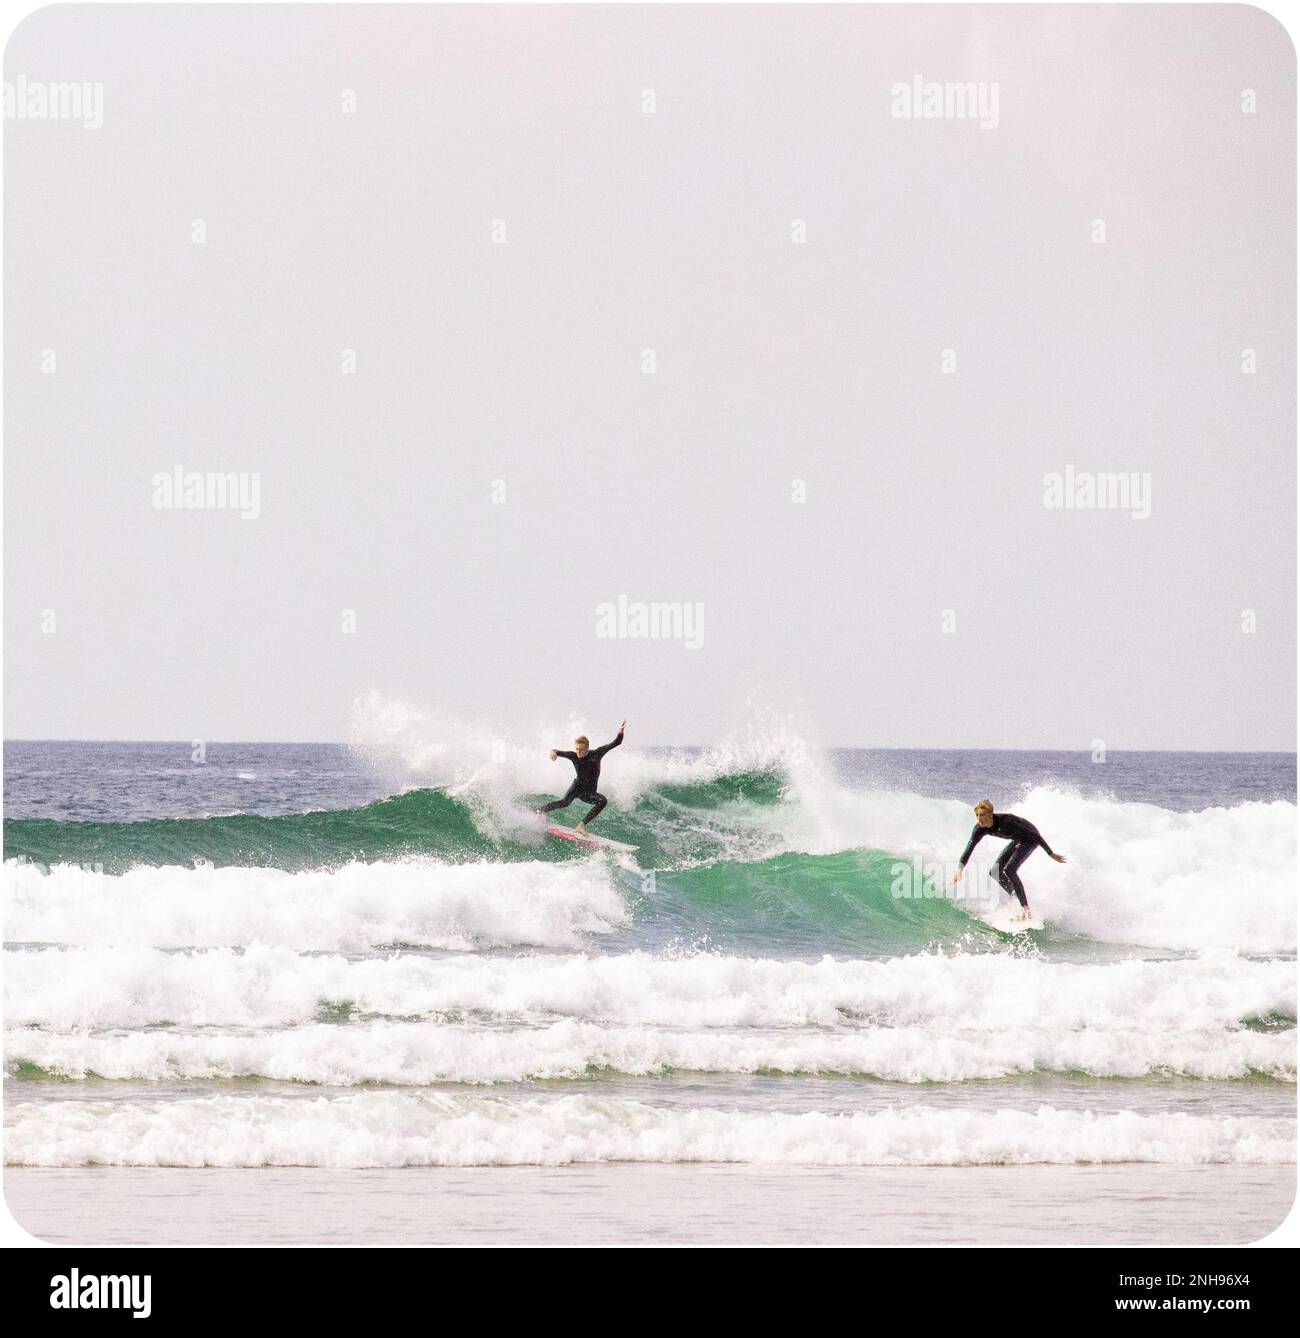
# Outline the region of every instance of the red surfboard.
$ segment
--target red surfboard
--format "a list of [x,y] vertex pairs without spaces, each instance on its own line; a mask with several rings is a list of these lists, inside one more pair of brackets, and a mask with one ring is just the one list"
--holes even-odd
[[547,833],[562,839],[593,848],[610,849],[631,852],[637,850],[636,846],[607,839],[587,833],[581,833],[571,828],[547,824],[544,829]]

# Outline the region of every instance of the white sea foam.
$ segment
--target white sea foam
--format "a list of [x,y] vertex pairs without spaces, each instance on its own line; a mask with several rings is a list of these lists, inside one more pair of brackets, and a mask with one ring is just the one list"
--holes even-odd
[[1192,813],[1176,813],[1150,805],[1088,799],[1047,788],[1032,791],[1023,806],[1052,843],[1070,857],[1066,866],[1057,866],[1040,853],[1025,870],[1035,881],[1034,909],[1063,930],[1106,941],[1190,949],[1224,945],[1255,953],[1295,953],[1297,928],[1296,869],[1296,806],[1285,802],[1250,803]]
[[188,1026],[279,1027],[315,1020],[323,1007],[347,1004],[354,1015],[444,1019],[467,1015],[538,1023],[562,1018],[630,1026],[690,1028],[857,1027],[955,1027],[969,1031],[1110,1032],[1140,1026],[1154,1033],[1226,1033],[1251,1020],[1296,1018],[1296,974],[1290,962],[1249,960],[1227,950],[1206,951],[1196,958],[1092,964],[1057,963],[1005,954],[924,954],[879,961],[824,959],[808,962],[702,954],[668,958],[637,952],[609,956],[553,954],[436,957],[407,951],[354,959],[334,953],[308,956],[280,946],[257,945],[242,951],[219,949],[172,952],[137,946],[10,951],[5,954],[4,995],[7,1024],[59,1030],[149,1027],[164,1023]]
[[[1056,929],[1108,942],[1189,950],[1225,946],[1259,954],[1296,952],[1296,806],[1282,801],[1249,803],[1191,813],[1170,811],[1151,804],[1086,798],[1066,790],[1040,786],[1005,807],[1031,819],[1067,863],[1060,866],[1038,851],[1021,870],[1034,910]],[[819,854],[854,847],[876,848],[920,861],[940,878],[953,873],[975,822],[967,804],[896,791],[861,791],[833,784],[810,766],[796,776],[783,809],[773,816],[787,847]],[[973,855],[964,892],[991,886],[986,877],[1004,842],[986,837]]]
[[762,1114],[711,1109],[682,1110],[572,1096],[549,1099],[511,1099],[428,1093],[367,1092],[327,1098],[217,1097],[151,1102],[67,1101],[42,1105],[11,1101],[6,1110],[5,1156],[9,1165],[258,1166],[391,1167],[404,1166],[556,1165],[586,1162],[728,1162],[827,1166],[1157,1162],[1182,1164],[1294,1162],[1294,1128],[1290,1120],[1077,1112],[1041,1107],[1035,1111],[906,1109],[854,1114]]
[[515,1027],[376,1021],[349,1025],[309,1024],[280,1030],[245,1033],[164,1030],[76,1034],[11,1029],[4,1038],[8,1064],[29,1063],[65,1078],[212,1080],[251,1076],[335,1086],[380,1083],[420,1086],[442,1082],[483,1084],[576,1078],[597,1070],[651,1076],[671,1071],[864,1075],[900,1082],[957,1082],[996,1078],[1042,1070],[1131,1078],[1162,1072],[1198,1078],[1235,1079],[1254,1073],[1295,1081],[1295,1034],[1151,1029],[1137,1026],[1055,1032],[1029,1024],[1005,1032],[929,1026],[859,1028],[851,1031],[673,1030],[564,1021],[540,1026]]
[[116,876],[62,864],[43,874],[36,866],[6,862],[6,941],[91,945],[136,944],[163,947],[270,945],[349,952],[397,943],[461,951],[508,944],[569,949],[625,924],[629,914],[602,861],[550,864],[541,862],[448,864],[420,860],[373,863],[291,873],[269,868],[138,867]]

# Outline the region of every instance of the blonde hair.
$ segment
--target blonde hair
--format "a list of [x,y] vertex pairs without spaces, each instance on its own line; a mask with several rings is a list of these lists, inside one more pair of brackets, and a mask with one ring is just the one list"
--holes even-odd
[[575,744],[585,745],[589,747],[589,739],[585,736],[578,736],[575,740]]
[[991,801],[987,799],[983,799],[974,806],[974,812],[977,814],[984,811],[992,813],[994,811],[994,807]]

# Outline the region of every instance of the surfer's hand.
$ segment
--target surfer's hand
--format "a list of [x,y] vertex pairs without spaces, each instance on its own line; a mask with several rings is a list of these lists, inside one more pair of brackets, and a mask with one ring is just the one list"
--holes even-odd
[[621,722],[619,729],[619,732],[622,733],[625,731],[627,723],[626,719]]
[[964,870],[959,867],[952,880],[954,884],[960,881],[962,878]]
[[549,752],[549,757],[551,761],[557,760],[558,755],[557,750],[553,749]]
[[1064,855],[1053,853],[1052,858],[1057,862],[1062,863],[1066,863],[1066,858]]

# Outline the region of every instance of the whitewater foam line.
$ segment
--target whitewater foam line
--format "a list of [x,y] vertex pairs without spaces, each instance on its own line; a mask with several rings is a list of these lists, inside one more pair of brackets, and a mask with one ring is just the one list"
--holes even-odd
[[6,1164],[24,1166],[290,1166],[351,1167],[542,1165],[619,1162],[702,1162],[840,1166],[1003,1165],[1148,1162],[1182,1164],[1285,1164],[1295,1161],[1293,1124],[1288,1120],[1063,1111],[1044,1106],[1035,1110],[936,1111],[923,1108],[847,1115],[814,1112],[798,1115],[658,1108],[634,1101],[605,1101],[582,1097],[516,1100],[458,1095],[372,1092],[329,1098],[216,1097],[125,1105],[102,1101],[7,1105]]
[[1255,1075],[1294,1082],[1295,1033],[1156,1031],[1136,1027],[1055,1033],[1029,1025],[999,1033],[929,1028],[870,1028],[841,1033],[821,1031],[674,1031],[565,1021],[537,1028],[377,1021],[350,1025],[312,1024],[274,1032],[237,1033],[159,1031],[63,1035],[25,1029],[5,1033],[6,1065],[13,1076],[28,1064],[43,1073],[69,1079],[206,1080],[254,1077],[338,1087],[374,1083],[420,1087],[443,1082],[492,1084],[581,1078],[602,1070],[643,1077],[683,1071],[742,1074],[765,1073],[868,1076],[895,1082],[957,1082],[994,1079],[1038,1071],[1081,1072],[1098,1077],[1137,1078],[1159,1073],[1203,1079],[1239,1079]]
[[8,940],[73,945],[143,945],[166,948],[270,944],[294,949],[357,952],[393,944],[462,951],[498,946],[579,947],[589,934],[608,933],[628,923],[629,913],[602,860],[555,864],[540,862],[447,864],[418,860],[389,863],[352,863],[336,869],[295,872],[249,867],[139,867],[117,876],[60,864],[45,874],[32,865],[5,863],[5,932]]
[[668,959],[646,954],[435,958],[410,952],[356,960],[340,955],[302,956],[288,948],[268,946],[174,952],[130,946],[6,951],[3,996],[7,1024],[59,1030],[181,1026],[280,1027],[314,1021],[325,1008],[336,1014],[453,1020],[466,1015],[541,1022],[562,1018],[615,1024],[688,1028],[922,1026],[1010,1032],[1026,1027],[1048,1033],[1141,1028],[1155,1032],[1229,1033],[1247,1021],[1295,1021],[1296,975],[1294,963],[1249,960],[1222,949],[1186,959],[1076,965],[1001,954],[924,954],[881,961],[823,959],[814,963],[702,954]]

